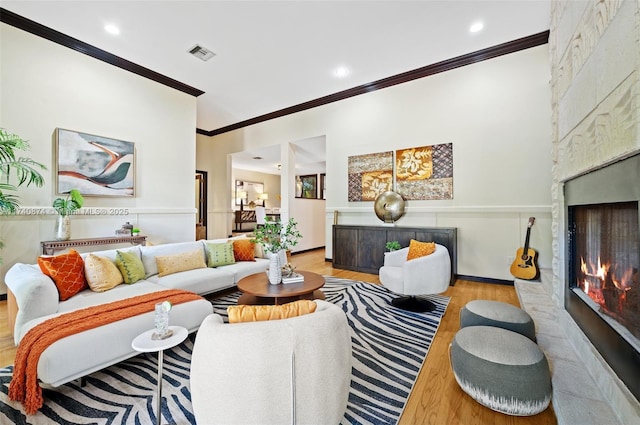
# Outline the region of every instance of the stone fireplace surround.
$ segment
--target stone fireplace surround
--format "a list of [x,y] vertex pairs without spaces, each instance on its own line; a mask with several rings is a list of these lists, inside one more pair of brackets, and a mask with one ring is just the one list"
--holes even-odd
[[[640,403],[631,393],[572,318],[564,306],[566,293],[569,289],[566,283],[567,275],[567,264],[566,217],[563,185],[567,178],[562,181],[557,180],[553,193],[554,197],[552,206],[554,219],[552,224],[554,257],[552,270],[541,270],[540,282],[516,281],[515,285],[521,305],[534,319],[539,344],[547,356],[551,366],[553,391],[552,404],[560,425],[585,425],[618,424],[623,425],[636,423],[640,417]],[[587,171],[598,169],[631,155],[629,154],[612,161],[605,161],[599,166]]]
[[[522,304],[534,317],[538,331],[549,330],[546,353],[551,358],[554,387],[553,405],[560,424],[605,424],[618,422],[622,424],[637,423],[640,413],[640,404],[616,376],[564,308],[566,281],[566,219],[563,186],[566,181],[640,152],[640,3],[636,0],[591,0],[579,1],[559,0],[551,2],[551,19],[549,45],[552,135],[552,185],[551,189],[552,237],[552,269],[543,271],[540,283],[515,284]],[[521,288],[533,288],[525,293]]]
[[[565,205],[563,183],[574,176],[560,180],[557,167],[554,171],[555,185],[553,191],[552,213],[553,251],[553,270],[542,270],[540,283],[516,281],[516,288],[521,304],[533,317],[538,332],[542,332],[542,337],[538,337],[539,344],[549,359],[552,368],[553,396],[552,402],[559,424],[575,425],[626,424],[636,423],[640,417],[640,403],[630,392],[582,331],[564,307],[565,291],[569,290],[567,283],[567,242],[565,237],[567,233]],[[640,153],[640,149],[610,161],[603,161],[598,167],[592,167],[586,172],[595,170],[632,155]]]
[[[633,268],[637,271],[640,266],[637,261],[638,240],[628,240],[625,250],[614,255],[611,249],[620,249],[621,245],[611,245],[631,235],[638,235],[638,202],[640,202],[640,155],[634,155],[568,181],[564,183],[565,215],[568,224],[572,223],[577,215],[571,213],[573,208],[584,209],[588,204],[592,219],[598,206],[608,205],[625,206],[628,217],[618,216],[623,222],[613,222],[605,224],[621,230],[624,226],[634,226],[633,232],[629,229],[622,233],[613,230],[602,235],[606,240],[600,239],[602,251],[598,252],[580,251],[580,255],[602,254],[604,263],[611,261],[616,265]],[[580,261],[577,256],[578,230],[569,228],[566,233],[566,282],[564,307],[588,336],[594,346],[634,395],[640,401],[640,351],[636,342],[637,338],[632,335],[631,328],[637,325],[635,318],[627,328],[616,319],[610,319],[608,315],[596,312],[594,302],[579,289],[574,289],[579,275]],[[638,311],[634,299],[638,289],[636,282],[632,291],[627,292],[627,304],[633,312]],[[590,226],[601,225],[600,220],[591,221]],[[582,233],[583,237],[588,237],[587,233]],[[587,262],[595,260],[587,257]],[[586,221],[586,214],[581,217]]]
[[[621,424],[636,423],[640,417],[640,403],[631,393],[579,327],[566,309],[564,299],[552,300],[554,294],[562,293],[563,297],[573,295],[568,287],[566,273],[561,277],[550,270],[542,270],[540,283],[516,280],[515,286],[521,305],[535,320],[538,343],[548,358],[552,372],[553,398],[552,402],[559,424],[599,424]],[[565,195],[569,204],[581,204],[583,199],[584,203],[613,202],[633,196],[636,200],[640,195],[640,154],[598,168],[595,172],[585,174],[585,178],[567,179],[580,182],[578,186],[569,184],[560,191],[564,205]],[[566,237],[558,241],[566,249],[558,253],[559,262],[553,262],[557,269],[566,270],[568,254],[566,250],[567,242]],[[566,228],[566,208],[561,208],[562,218],[559,227]],[[565,231],[558,231],[559,235],[567,235]]]

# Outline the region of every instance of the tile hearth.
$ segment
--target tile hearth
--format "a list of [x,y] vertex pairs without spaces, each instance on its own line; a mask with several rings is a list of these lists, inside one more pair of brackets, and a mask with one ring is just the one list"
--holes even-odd
[[556,307],[540,282],[520,280],[516,279],[515,284],[516,291],[521,305],[532,317],[536,326],[536,333],[538,344],[547,357],[551,368],[553,392],[552,401],[554,411],[560,425],[599,425],[603,424],[618,425],[623,425],[609,403],[605,402],[606,398],[590,374],[585,373],[584,365],[580,363],[580,357],[573,347],[567,334],[564,329],[560,315],[569,313]]

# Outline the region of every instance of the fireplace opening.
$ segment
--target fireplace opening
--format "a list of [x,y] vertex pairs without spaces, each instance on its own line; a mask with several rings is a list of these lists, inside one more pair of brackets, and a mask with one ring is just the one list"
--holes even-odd
[[573,258],[569,284],[571,289],[584,299],[586,303],[606,321],[639,352],[640,350],[640,284],[639,280],[640,250],[638,202],[622,202],[618,203],[573,206],[568,209],[573,231]]
[[607,363],[636,399],[640,401],[640,213],[640,155],[635,155],[567,181],[564,185],[565,213],[567,229],[566,273],[565,308]]

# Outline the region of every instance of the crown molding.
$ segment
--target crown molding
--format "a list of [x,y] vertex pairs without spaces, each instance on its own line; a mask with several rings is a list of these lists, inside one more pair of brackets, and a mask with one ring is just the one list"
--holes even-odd
[[429,76],[479,62],[541,45],[548,44],[550,30],[539,33],[466,54],[403,73],[392,76],[299,104],[246,120],[210,131],[197,129],[197,133],[208,136],[213,136],[228,132],[266,121],[306,110],[356,96]]
[[3,8],[0,8],[0,22],[7,24],[71,49],[87,55],[120,68],[167,86],[196,97],[201,95],[205,92],[163,75],[103,50],[89,44],[33,21]]

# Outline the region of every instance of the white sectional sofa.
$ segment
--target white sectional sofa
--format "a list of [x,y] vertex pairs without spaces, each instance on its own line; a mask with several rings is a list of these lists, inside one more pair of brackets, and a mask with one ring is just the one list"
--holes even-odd
[[[145,278],[132,284],[121,284],[104,292],[96,292],[86,289],[64,301],[60,301],[58,291],[53,281],[41,271],[37,264],[16,264],[6,273],[5,280],[18,309],[15,319],[14,338],[16,346],[27,332],[36,325],[50,318],[83,308],[107,303],[139,295],[171,289],[182,289],[202,295],[233,287],[242,277],[268,269],[268,260],[261,258],[218,267],[201,268],[179,272],[159,277],[155,257],[201,250],[206,264],[207,256],[206,243],[225,243],[225,239],[177,243],[153,246],[136,246],[119,250],[134,253],[140,257],[145,269]],[[143,331],[153,328],[154,312],[148,312],[63,338],[51,345],[43,352],[38,364],[38,376],[41,382],[53,386],[58,386],[139,354],[131,348],[131,341]],[[170,324],[182,326],[192,332],[198,329],[204,318],[213,312],[209,301],[202,299],[175,305],[170,312]],[[105,257],[115,262],[116,249],[92,253],[98,256]]]

